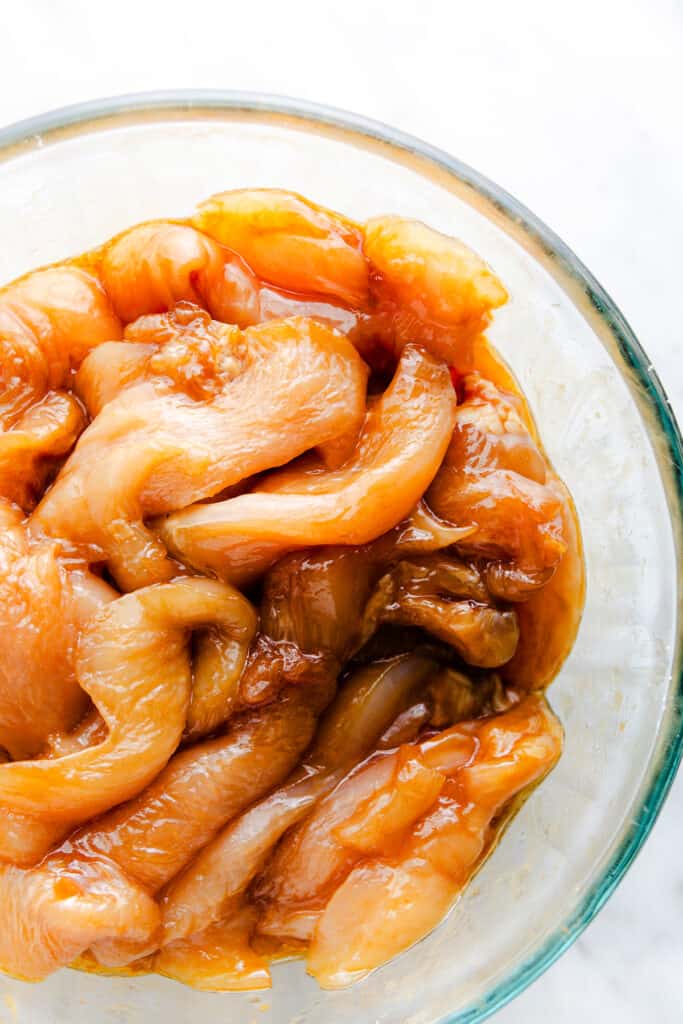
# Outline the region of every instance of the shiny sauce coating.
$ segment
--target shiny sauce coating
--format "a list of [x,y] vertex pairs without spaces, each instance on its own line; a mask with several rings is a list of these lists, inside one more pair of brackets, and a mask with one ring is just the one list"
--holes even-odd
[[324,989],[350,985],[427,935],[447,913],[502,835],[504,824],[562,754],[562,729],[543,695],[574,643],[583,607],[584,570],[579,526],[571,496],[549,462],[518,382],[484,333],[508,292],[490,267],[464,244],[415,221],[384,215],[362,225],[282,190],[247,189],[211,196],[189,219],[147,222],[128,229],[90,253],[29,273],[0,293],[0,970],[35,981],[64,966],[121,973],[156,972],[200,989],[223,991],[268,987],[270,960],[296,952]]

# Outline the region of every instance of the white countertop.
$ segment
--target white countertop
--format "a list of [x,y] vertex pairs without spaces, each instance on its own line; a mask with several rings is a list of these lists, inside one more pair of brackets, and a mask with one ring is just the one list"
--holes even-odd
[[[383,120],[443,147],[489,176],[533,209],[576,251],[616,300],[647,349],[683,421],[683,339],[676,309],[681,290],[683,219],[683,133],[680,120],[683,89],[683,8],[679,0],[582,0],[560,7],[538,0],[495,0],[484,5],[434,0],[265,0],[244,4],[170,0],[117,0],[113,5],[84,0],[21,0],[1,7],[2,61],[0,65],[0,124],[86,98],[155,88],[212,87],[277,92],[333,104]],[[681,775],[643,852],[612,900],[572,949],[539,981],[495,1019],[503,1024],[600,1020],[602,1024],[681,1024],[683,1005],[683,779]]]

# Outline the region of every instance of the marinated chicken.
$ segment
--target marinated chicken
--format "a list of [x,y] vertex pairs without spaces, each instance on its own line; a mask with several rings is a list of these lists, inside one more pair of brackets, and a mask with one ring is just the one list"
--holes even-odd
[[36,981],[63,967],[160,974],[199,989],[224,992],[269,987],[271,959],[298,953],[323,989],[350,985],[427,935],[452,908],[527,795],[552,770],[562,751],[562,730],[543,693],[571,650],[582,614],[585,568],[572,498],[545,455],[530,410],[511,372],[483,333],[508,294],[492,269],[463,243],[416,222],[385,215],[361,225],[291,192],[257,189],[222,192],[201,203],[193,217],[138,224],[91,252],[33,272],[0,292],[0,971]]

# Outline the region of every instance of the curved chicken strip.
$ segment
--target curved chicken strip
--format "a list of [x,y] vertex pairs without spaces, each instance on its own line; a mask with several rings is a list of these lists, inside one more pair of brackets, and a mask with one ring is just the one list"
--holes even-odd
[[0,495],[14,502],[26,511],[30,511],[41,497],[46,481],[53,470],[57,459],[70,451],[86,424],[86,419],[83,410],[78,402],[72,395],[60,392],[49,392],[43,399],[29,408],[10,429],[0,434]]
[[101,342],[121,337],[121,326],[98,279],[86,271],[75,266],[63,265],[32,273],[0,290],[0,423],[7,428],[35,401],[43,398],[47,391],[62,388],[67,384],[72,370],[78,366],[88,351]]
[[343,845],[336,831],[376,798],[382,800],[391,795],[406,761],[406,751],[426,769],[452,772],[470,761],[476,748],[476,743],[466,730],[456,727],[439,734],[437,747],[422,744],[373,757],[349,773],[333,792],[318,804],[314,813],[298,827],[291,830],[277,849],[255,889],[255,895],[263,910],[259,923],[259,932],[287,941],[308,941],[336,882],[342,880],[358,859],[358,850]]
[[245,702],[252,704],[268,699],[288,682],[305,682],[327,673],[334,673],[362,644],[360,610],[365,607],[375,584],[387,567],[405,554],[437,551],[455,544],[470,531],[451,527],[437,519],[421,501],[406,520],[371,543],[359,547],[327,546],[307,549],[285,556],[265,576],[261,609],[261,634],[252,649],[240,685],[240,695]]
[[83,689],[91,697],[109,729],[104,741],[63,757],[0,765],[0,804],[12,810],[74,825],[135,795],[160,771],[177,746],[185,725],[191,686],[191,665],[186,643],[186,629],[217,623],[230,645],[244,643],[244,618],[253,622],[253,613],[244,598],[225,585],[206,580],[188,579],[146,589],[112,602],[91,623],[80,643],[77,671]]
[[122,342],[105,342],[93,349],[83,361],[74,379],[74,390],[85,406],[92,420],[99,415],[104,406],[115,398],[124,389],[145,379],[149,371],[149,364],[152,357],[158,350],[157,345],[149,342],[134,342],[127,338]]
[[572,500],[530,433],[519,399],[473,372],[462,380],[464,403],[457,408],[455,429],[444,463],[428,493],[427,500],[438,514],[453,524],[475,526],[473,533],[458,545],[462,551],[487,559],[486,578],[490,591],[504,600],[517,602],[520,637],[518,651],[505,672],[508,678],[530,688],[543,687],[553,678],[574,642],[583,607],[584,575],[581,540]]
[[243,257],[260,278],[287,290],[303,293],[318,293],[335,296],[352,305],[364,305],[368,292],[368,267],[362,251],[362,233],[355,224],[335,213],[317,206],[295,193],[273,189],[223,191],[200,204],[192,221],[196,227]]
[[213,624],[197,640],[192,686],[185,731],[186,739],[193,740],[215,731],[221,724],[227,720],[238,705],[238,692],[240,679],[245,665],[250,645],[256,633],[258,618],[251,604],[236,590],[227,586],[222,624]]
[[[55,847],[72,829],[71,822],[44,819],[41,815],[35,816],[16,813],[0,806],[0,860],[20,866],[29,867],[37,864],[51,848]],[[50,735],[41,757],[60,757],[76,752],[101,741],[106,737],[107,728],[99,713],[93,708],[71,732],[58,732]]]
[[[212,347],[210,320],[189,303],[179,303],[171,314],[159,316],[143,316],[126,328],[124,343],[104,343],[93,350],[83,362],[75,379],[74,389],[93,418],[125,389],[150,377],[167,376],[194,397],[202,397],[211,393],[208,377],[214,367],[209,359]],[[317,446],[326,466],[334,469],[349,456],[355,446],[362,423],[364,411],[359,405],[357,419],[338,437]],[[172,342],[173,352],[170,360],[158,355],[159,347]],[[311,304],[297,303],[301,310],[303,315],[314,316]],[[189,335],[182,360],[178,345],[183,334]],[[330,327],[336,326],[332,319],[318,316],[317,320],[326,319]],[[227,368],[227,359],[222,359],[223,371]]]
[[368,220],[364,230],[364,252],[372,267],[373,314],[367,326],[388,347],[400,350],[406,342],[417,341],[448,362],[458,364],[490,319],[491,311],[507,302],[507,292],[499,280],[483,260],[459,240],[442,234],[417,221],[407,220],[394,215]]
[[191,302],[209,310],[216,319],[245,328],[269,320],[295,316],[315,317],[349,335],[357,334],[361,317],[353,310],[320,297],[287,292],[264,284],[240,256],[191,226],[172,222],[157,221],[136,226],[113,239],[105,246],[102,269],[105,284],[122,319],[128,323],[144,314],[164,312],[180,301]]
[[[0,736],[2,743],[15,759],[31,757],[41,752],[52,736],[65,735],[84,713],[88,697],[78,684],[75,664],[78,638],[95,613],[117,596],[112,588],[80,566],[61,558],[58,546],[50,542],[33,546],[29,544],[20,513],[9,505],[0,502],[0,629],[3,639],[0,649]],[[0,859],[21,865],[35,864],[69,829],[42,816],[28,816],[0,806]]]
[[30,981],[40,980],[59,968],[67,965],[97,941],[121,936],[140,937],[150,934],[157,926],[159,911],[154,901],[144,890],[127,879],[113,864],[101,863],[95,865],[57,854],[39,868],[28,870],[9,865],[0,865],[0,971]]
[[274,473],[262,490],[210,505],[200,505],[169,516],[160,527],[161,536],[174,554],[196,567],[228,579],[245,581],[263,570],[289,549],[317,544],[364,544],[389,530],[409,514],[433,478],[445,452],[454,421],[455,401],[447,368],[418,347],[408,346],[404,351],[391,385],[369,412],[354,455],[340,470],[325,472],[283,471],[282,480]]
[[162,898],[163,931],[161,945],[187,937],[224,918],[229,908],[264,866],[267,856],[286,830],[303,818],[320,798],[332,789],[343,772],[369,754],[387,728],[415,697],[435,667],[434,661],[424,654],[414,653],[359,670],[346,682],[322,721],[313,746],[306,758],[306,763],[287,784],[225,827],[171,883]]
[[[126,324],[145,314],[159,313],[172,309],[177,302],[186,301],[205,307],[211,290],[222,278],[225,259],[224,251],[214,240],[189,226],[163,221],[156,221],[138,225],[116,237],[105,246],[101,268],[102,280],[116,312]],[[210,303],[211,313],[217,312]]]
[[[329,699],[330,688],[313,693],[309,687],[305,691],[293,690],[277,703],[236,719],[224,737],[201,743],[176,755],[153,783],[134,800],[115,809],[98,822],[85,828],[73,842],[73,849],[84,856],[107,857],[115,861],[128,876],[155,892],[177,874],[225,823],[268,792],[292,771],[312,738],[318,713]],[[100,963],[116,967],[157,947],[151,934],[146,944],[110,943],[92,949]]]
[[516,652],[511,661],[502,668],[503,677],[511,683],[533,689],[542,689],[555,678],[574,644],[583,612],[585,589],[585,567],[580,529],[571,496],[559,478],[555,478],[557,489],[564,494],[564,503],[561,511],[563,540],[567,547],[563,557],[548,583],[540,590],[537,586],[524,602],[516,605],[520,636]]
[[339,775],[314,774],[286,785],[230,823],[201,851],[184,872],[175,878],[161,899],[162,926],[159,941],[161,947],[201,933],[208,925],[232,918],[237,901],[264,866],[274,847],[287,830],[302,820],[316,804],[339,780]]
[[417,561],[401,561],[380,579],[363,612],[360,639],[364,644],[382,623],[421,627],[452,647],[469,664],[482,667],[497,667],[510,661],[518,645],[519,633],[516,611],[494,607],[478,568],[451,558],[432,554]]
[[51,734],[67,732],[80,720],[87,706],[87,696],[79,686],[75,666],[77,641],[84,628],[95,613],[115,597],[115,591],[101,580],[87,572],[85,566],[61,556],[59,545],[51,541],[31,545],[19,511],[0,501],[0,700],[0,743],[14,759],[31,757],[40,752]]
[[[330,898],[316,926],[308,956],[308,969],[323,988],[338,988],[352,983],[423,937],[438,924],[481,863],[491,851],[500,832],[500,816],[507,803],[530,786],[537,784],[552,768],[561,754],[562,730],[542,698],[531,697],[506,714],[475,724],[471,732],[478,745],[471,762],[450,775],[433,810],[414,825],[394,855],[381,855],[389,830],[386,820],[367,829],[367,811],[362,811],[355,832],[347,825],[336,833],[347,849],[371,854],[355,866]],[[369,811],[386,815],[385,807],[375,797]]]
[[29,511],[39,498],[46,479],[57,458],[70,450],[85,425],[83,411],[72,396],[59,390],[69,383],[71,374],[91,348],[104,340],[121,337],[121,327],[97,278],[75,266],[58,266],[30,274],[0,291],[0,494]]
[[474,372],[463,379],[463,403],[457,408],[455,429],[443,466],[428,493],[429,505],[443,518],[452,523],[476,525],[476,530],[460,546],[475,555],[512,563],[529,573],[556,568],[566,549],[562,534],[561,509],[564,497],[544,457],[532,439],[516,408],[515,396],[502,391]]
[[72,847],[84,855],[101,855],[113,859],[131,878],[156,891],[172,878],[212,837],[227,821],[280,782],[294,767],[311,740],[320,706],[321,695],[293,689],[277,703],[235,718],[224,736],[203,742],[176,754],[155,780],[138,796],[84,829],[73,841]]
[[32,518],[34,528],[75,541],[90,560],[105,560],[123,590],[166,579],[177,572],[157,537],[143,523],[144,518],[164,513],[213,495],[255,473],[286,462],[310,448],[333,440],[361,422],[364,411],[366,369],[352,345],[338,333],[312,320],[298,319],[274,322],[244,331],[211,321],[201,310],[184,308],[172,317],[156,318],[150,330],[157,349],[149,364],[158,376],[127,389],[107,403],[83,435],[67,466]]
[[[315,942],[316,927],[331,896],[364,855],[391,850],[392,858],[402,860],[408,838],[401,838],[409,827],[429,809],[429,795],[438,782],[428,773],[435,772],[462,785],[471,767],[482,783],[488,771],[492,780],[502,778],[507,785],[514,780],[516,787],[506,793],[504,801],[545,773],[556,761],[561,749],[561,728],[541,698],[532,697],[501,715],[473,722],[463,722],[421,743],[370,759],[349,775],[317,808],[303,824],[289,833],[279,847],[255,890],[264,907],[258,930],[279,939]],[[473,784],[469,798],[484,814],[487,826],[493,815],[482,788],[475,791]],[[432,919],[432,927],[446,911],[441,905]],[[373,920],[373,930],[386,939],[384,928]],[[475,849],[475,860],[482,852],[481,845]],[[410,943],[401,942],[395,953]],[[434,838],[438,849],[438,831]]]

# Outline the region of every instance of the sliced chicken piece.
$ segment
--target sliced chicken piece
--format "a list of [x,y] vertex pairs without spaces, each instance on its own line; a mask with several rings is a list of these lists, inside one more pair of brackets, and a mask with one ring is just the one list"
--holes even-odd
[[584,573],[580,534],[571,498],[532,436],[520,399],[474,373],[462,379],[463,401],[456,412],[456,426],[444,463],[426,497],[435,511],[452,524],[474,526],[473,532],[459,544],[460,550],[487,560],[485,575],[490,592],[504,600],[516,602],[520,633],[519,649],[506,671],[507,678],[529,688],[541,688],[553,678],[574,642],[583,609]]
[[435,475],[447,447],[454,420],[454,396],[446,366],[415,346],[406,347],[391,385],[370,410],[353,457],[337,471],[283,471],[282,477],[274,473],[258,491],[211,505],[200,505],[169,516],[159,529],[162,537],[174,555],[196,567],[234,581],[246,581],[265,569],[289,549],[316,544],[339,543],[357,545],[373,540],[400,522],[411,511]]
[[284,786],[226,826],[171,883],[161,901],[163,921],[162,944],[193,935],[208,924],[225,919],[229,909],[263,867],[270,852],[285,831],[305,817],[316,803],[338,782],[342,774],[372,750],[386,729],[424,686],[435,665],[429,657],[415,653],[357,671],[344,685],[323,718],[305,763]]
[[122,936],[143,937],[155,930],[160,912],[152,898],[141,888],[130,881],[112,864],[82,861],[71,856],[55,855],[40,867],[28,870],[10,865],[0,865],[0,970],[21,979],[35,981],[70,963],[98,940]]
[[27,511],[34,506],[56,461],[70,450],[86,423],[83,411],[73,397],[61,390],[70,383],[71,374],[91,348],[104,340],[121,337],[121,327],[97,278],[78,267],[63,265],[30,274],[0,291],[0,495],[14,501]]
[[[0,629],[3,639],[0,649],[0,740],[15,760],[40,754],[53,737],[66,736],[87,708],[88,696],[79,686],[76,670],[76,652],[79,637],[95,614],[116,597],[115,591],[76,562],[72,563],[60,556],[59,546],[51,542],[30,546],[19,511],[0,502]],[[67,833],[68,828],[41,815],[28,815],[0,806],[0,860],[22,865],[34,864]]]
[[454,544],[470,531],[450,527],[438,520],[420,501],[405,521],[373,542],[359,547],[329,546],[307,549],[285,556],[265,576],[261,609],[261,634],[252,650],[240,684],[240,694],[246,703],[258,703],[268,699],[288,682],[303,682],[328,674],[336,674],[340,665],[356,651],[362,642],[360,610],[366,605],[374,585],[388,566],[405,555],[441,550]]
[[368,220],[364,230],[364,252],[371,265],[373,313],[365,329],[387,348],[399,351],[407,343],[413,341],[423,344],[435,355],[457,365],[469,356],[469,350],[490,319],[491,311],[507,301],[507,292],[493,272],[481,258],[459,240],[442,234],[417,221],[407,220],[397,216],[387,216]]
[[213,624],[197,636],[190,701],[187,713],[185,740],[195,740],[217,730],[239,706],[238,693],[240,681],[251,643],[256,633],[258,618],[253,607],[243,595],[231,587],[227,587],[221,616],[211,620]]
[[526,570],[540,571],[557,566],[566,549],[562,534],[561,508],[564,495],[558,488],[545,458],[534,442],[517,410],[515,396],[502,391],[474,372],[463,379],[464,402],[457,409],[455,430],[442,468],[428,493],[428,501],[436,513],[451,523],[476,525],[476,530],[461,544],[461,549],[495,560],[510,561]]
[[[128,876],[155,892],[171,880],[228,821],[268,792],[292,771],[311,739],[318,713],[330,697],[330,688],[313,693],[310,689],[288,693],[278,703],[237,718],[224,736],[197,745],[177,754],[153,783],[136,798],[84,829],[71,846],[83,856],[107,857],[115,861]],[[94,954],[102,965],[118,966],[147,953],[159,944],[152,935],[136,949],[130,942],[111,942],[93,947]]]
[[428,682],[438,667],[435,660],[427,651],[415,651],[357,669],[342,684],[335,700],[322,719],[313,745],[306,758],[307,766],[328,772],[346,768],[358,762],[374,749],[385,731],[416,697],[426,692]]
[[78,401],[71,394],[60,392],[48,392],[44,398],[29,408],[10,429],[0,434],[0,496],[13,501],[26,511],[30,511],[41,497],[46,483],[59,460],[70,451],[86,424],[86,417]]
[[105,560],[120,586],[126,590],[172,577],[177,571],[157,537],[144,524],[143,520],[213,495],[255,473],[285,463],[309,448],[327,443],[362,422],[365,406],[366,368],[349,342],[336,332],[312,320],[298,319],[274,322],[244,331],[211,321],[201,310],[186,306],[169,316],[153,318],[144,325],[147,338],[158,347],[149,362],[154,377],[124,390],[105,405],[83,435],[73,455],[33,517],[33,529],[71,539],[93,562]]
[[30,544],[20,512],[0,502],[0,700],[0,743],[14,759],[31,757],[40,752],[51,734],[69,731],[79,720],[87,708],[87,696],[78,683],[75,665],[78,638],[93,615],[116,596],[115,591],[100,579],[90,574],[82,563],[63,557],[58,544],[52,541]]
[[[188,301],[207,309],[216,319],[245,328],[267,320],[296,316],[313,316],[349,334],[357,330],[359,318],[353,310],[318,296],[296,294],[266,285],[239,255],[192,226],[172,222],[156,221],[136,226],[113,239],[105,247],[102,263],[103,278],[117,312],[126,323],[142,315],[167,311],[180,301]],[[296,267],[288,266],[285,277],[296,274]]]
[[72,265],[60,265],[29,274],[0,290],[0,421],[7,428],[34,402],[43,398],[48,391],[62,388],[69,383],[70,375],[91,348],[104,341],[121,338],[121,326],[98,279],[87,271]]
[[[318,806],[303,824],[290,831],[278,848],[254,891],[264,911],[259,922],[259,931],[281,941],[310,941],[329,898],[360,858],[359,846],[370,848],[373,843],[383,844],[382,851],[393,858],[401,852],[406,828],[425,813],[423,797],[437,781],[420,769],[438,772],[448,778],[459,778],[462,768],[478,763],[487,742],[494,753],[496,740],[499,759],[505,767],[505,754],[521,736],[521,755],[512,757],[510,765],[531,763],[535,744],[545,755],[549,747],[559,756],[560,727],[541,698],[532,697],[496,718],[460,723],[427,740],[383,755],[375,755],[350,774]],[[395,785],[402,771],[405,784],[398,793]],[[354,835],[353,841],[344,838],[347,829]],[[410,807],[418,808],[412,821]],[[479,770],[483,778],[483,761]]]
[[519,634],[516,611],[495,607],[477,567],[446,556],[428,555],[416,561],[402,560],[381,578],[366,605],[362,618],[361,641],[365,643],[382,623],[420,627],[451,646],[468,664],[484,667],[497,667],[511,660],[517,646]]
[[117,313],[126,324],[145,314],[161,313],[172,309],[179,301],[188,301],[206,308],[213,287],[221,282],[225,258],[222,248],[213,240],[190,226],[164,221],[155,221],[137,225],[112,239],[104,248],[101,271],[103,283]]
[[237,900],[263,868],[274,847],[287,830],[305,817],[320,798],[333,787],[339,776],[316,773],[308,777],[300,778],[276,791],[225,827],[171,883],[160,902],[163,923],[159,943],[162,947],[196,935],[200,940],[202,931],[208,926],[224,919],[231,920]]
[[[337,830],[370,801],[381,794],[388,798],[391,794],[409,747],[374,756],[349,774],[300,826],[291,830],[279,846],[255,888],[255,896],[263,911],[259,921],[259,932],[285,942],[306,942],[310,940],[315,926],[334,888],[349,872],[358,859],[358,852],[341,843]],[[464,733],[451,731],[442,740],[441,749],[449,748],[439,761],[457,767],[471,760],[474,750],[473,739]],[[420,767],[433,768],[421,756],[420,748],[415,746],[412,757],[420,762]]]
[[289,774],[310,742],[320,708],[318,695],[293,689],[277,703],[237,717],[223,736],[200,743],[176,754],[153,782],[138,796],[87,827],[73,840],[73,848],[87,854],[109,856],[132,878],[154,890],[162,888],[225,823],[280,782]]
[[[495,843],[499,817],[511,800],[545,776],[561,755],[562,729],[541,697],[531,697],[503,715],[474,724],[468,730],[478,746],[470,761],[449,775],[434,808],[421,818],[393,850],[383,837],[380,821],[366,823],[361,849],[368,852],[336,887],[316,925],[308,956],[308,969],[323,988],[340,988],[355,981],[425,936],[443,917]],[[358,849],[358,827],[362,828],[363,813],[375,816],[386,807],[375,794],[368,805],[336,832],[345,849]],[[432,751],[424,760],[437,766],[440,758]]]
[[[236,646],[241,645],[243,662],[250,634],[245,635],[245,620],[254,629],[254,614],[245,598],[229,587],[213,581],[190,579],[146,589],[113,602],[93,619],[80,641],[77,674],[84,691],[92,698],[109,730],[101,741],[60,757],[14,762],[0,766],[0,805],[12,812],[55,823],[55,831],[63,831],[135,795],[155,777],[177,747],[185,726],[192,682],[190,656],[186,646],[187,630],[212,623],[220,630],[222,641],[234,655]],[[36,830],[28,828],[33,850]],[[203,677],[200,660],[197,673]],[[204,695],[200,687],[199,706]],[[55,837],[48,834],[52,846]]]
[[565,553],[550,579],[540,590],[537,586],[525,601],[516,605],[520,637],[515,655],[502,670],[503,675],[510,683],[532,689],[539,689],[546,686],[555,678],[574,645],[583,613],[586,580],[582,540],[575,508],[569,492],[559,478],[555,477],[555,488],[564,496],[561,513],[563,542],[567,545]]
[[316,205],[294,193],[273,189],[253,189],[219,193],[200,204],[192,221],[195,226],[241,256],[261,279],[293,292],[336,296],[351,305],[364,305],[368,294],[368,267],[362,251],[362,232],[356,225],[339,215]]

